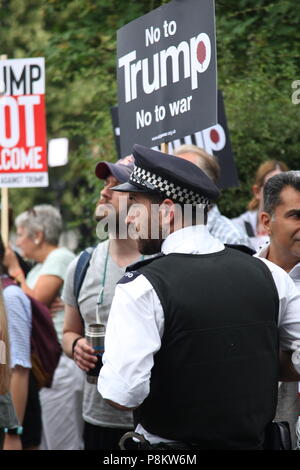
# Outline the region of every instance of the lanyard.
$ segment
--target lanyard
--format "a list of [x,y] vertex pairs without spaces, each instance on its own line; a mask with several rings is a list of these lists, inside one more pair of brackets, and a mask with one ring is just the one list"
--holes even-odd
[[[109,254],[109,242],[108,244],[105,259],[103,275],[100,282],[100,286],[99,295],[96,307],[96,323],[102,324],[101,323],[100,312],[104,297],[104,290],[106,278],[107,271],[107,267]],[[140,260],[144,260],[144,256],[142,256]]]
[[104,293],[104,289],[106,277],[108,260],[109,252],[109,242],[108,244],[105,259],[103,275],[101,280],[100,281],[100,286],[99,295],[96,307],[96,323],[97,323],[101,324],[100,311],[101,306],[103,303]]

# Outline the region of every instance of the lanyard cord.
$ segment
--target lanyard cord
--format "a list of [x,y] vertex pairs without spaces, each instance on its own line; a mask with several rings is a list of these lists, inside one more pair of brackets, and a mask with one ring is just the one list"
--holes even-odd
[[100,282],[100,290],[96,308],[96,321],[97,323],[101,323],[100,314],[100,308],[103,302],[104,294],[104,289],[106,278],[107,268],[109,252],[109,241],[108,243],[104,265],[104,269],[102,278]]
[[[104,294],[104,290],[106,278],[108,261],[109,253],[109,243],[108,241],[108,246],[107,248],[104,266],[104,269],[102,279],[100,283],[100,290],[96,308],[96,322],[100,324],[101,324],[100,313],[100,308],[103,303]],[[143,262],[144,258],[144,255],[142,255],[141,259]]]

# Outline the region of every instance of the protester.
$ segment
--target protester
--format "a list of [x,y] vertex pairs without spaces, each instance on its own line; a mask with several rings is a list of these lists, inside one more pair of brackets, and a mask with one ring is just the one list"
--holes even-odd
[[5,435],[7,435],[7,443],[6,441],[7,448],[12,448],[15,450],[21,450],[22,445],[19,434],[13,434],[6,432],[18,428],[19,424],[9,391],[10,385],[10,359],[8,335],[8,327],[1,283],[0,284],[0,450],[3,450]]
[[[41,412],[37,384],[35,378],[32,373],[31,354],[31,328],[32,314],[30,301],[17,284],[13,284],[10,280],[3,264],[4,254],[4,246],[0,238],[0,276],[1,292],[4,287],[3,293],[4,305],[2,303],[2,293],[1,296],[1,318],[4,319],[4,307],[7,311],[8,329],[9,334],[5,340],[6,345],[9,337],[10,355],[7,354],[6,361],[11,370],[11,376],[9,384],[9,388],[17,418],[16,421],[12,409],[10,412],[11,416],[9,426],[6,426],[7,429],[4,444],[4,450],[19,450],[24,449],[31,450],[35,450],[39,448],[41,437]],[[9,406],[9,397],[5,397],[5,403]],[[6,377],[6,384],[8,381],[8,370],[5,371]],[[5,324],[3,324],[3,329],[5,332]]]
[[[211,180],[197,167],[188,161],[135,145],[134,150],[135,166],[129,182],[115,187],[116,191],[129,191],[130,208],[127,221],[138,232],[150,223],[160,229],[156,238],[137,238],[141,253],[163,252],[159,256],[132,266],[117,285],[107,327],[103,363],[98,382],[98,388],[103,398],[120,410],[136,409],[137,432],[159,448],[194,449],[262,449],[265,427],[274,418],[276,407],[279,359],[278,348],[278,333],[283,352],[280,357],[281,377],[300,377],[294,368],[291,359],[294,341],[300,338],[300,323],[299,319],[300,295],[290,277],[272,262],[255,258],[236,249],[228,248],[210,235],[205,225],[207,206],[218,197],[219,191]],[[190,217],[179,217],[180,213],[190,210],[194,206]],[[159,204],[159,212],[150,212],[153,203]]]
[[[262,248],[258,253],[259,257],[267,259],[278,265],[287,272],[296,285],[300,290],[300,247],[299,243],[300,225],[300,172],[292,171],[282,173],[278,174],[269,179],[265,185],[263,195],[264,203],[263,210],[260,215],[261,223],[270,239],[270,243]],[[296,424],[300,411],[300,402],[298,392],[298,382],[284,382],[280,385],[277,411],[275,419],[279,421],[288,421],[290,426],[293,448],[296,444]]]
[[[217,204],[214,204],[210,206],[208,213],[207,227],[211,235],[219,240],[223,243],[232,244],[239,244],[252,247],[251,243],[247,235],[237,227],[226,217],[221,214]],[[220,167],[215,156],[208,154],[205,150],[194,145],[182,145],[182,146],[175,148],[174,155],[189,161],[198,166],[217,186],[220,176]]]
[[[118,193],[110,189],[117,184],[127,181],[133,167],[133,157],[127,157],[115,163],[101,162],[96,166],[96,176],[105,181],[95,213],[96,218],[99,222],[97,228],[102,231],[105,219],[108,223],[108,239],[99,243],[92,253],[88,267],[78,297],[74,291],[74,278],[78,262],[78,258],[70,264],[63,292],[63,299],[65,303],[64,350],[69,357],[73,357],[76,364],[84,371],[94,368],[96,359],[93,351],[83,336],[88,325],[96,322],[96,307],[102,323],[106,325],[113,295],[117,281],[123,276],[126,266],[135,260],[140,259],[140,255],[134,240],[127,240],[127,231],[125,237],[121,238],[119,220],[125,220],[127,213],[127,197],[123,196],[124,203],[123,207]],[[102,450],[117,449],[120,437],[128,430],[133,429],[133,421],[132,412],[124,413],[109,406],[101,397],[97,391],[97,385],[84,381],[83,416],[85,422],[84,441],[86,450]]]
[[[10,356],[9,345],[8,332],[7,317],[4,304],[3,295],[3,290],[0,282],[0,373],[0,395],[6,394],[9,390],[10,378],[10,368],[9,370]],[[1,240],[0,242],[0,251],[1,249]]]
[[231,219],[235,225],[243,230],[245,234],[247,234],[250,239],[254,249],[257,251],[263,244],[269,240],[268,236],[261,222],[260,214],[263,209],[263,188],[268,179],[277,174],[288,170],[287,166],[284,162],[275,160],[267,160],[260,165],[257,170],[254,183],[252,187],[253,196],[248,205],[248,211],[235,218]]
[[[68,265],[76,256],[64,247],[58,247],[60,234],[62,233],[62,219],[60,213],[55,207],[48,205],[39,205],[21,214],[16,219],[17,234],[16,243],[25,257],[37,262],[25,278],[24,274],[13,251],[7,248],[5,259],[9,273],[19,282],[24,292],[45,304],[48,308],[54,300],[61,293]],[[82,436],[82,429],[83,425],[81,415],[83,376],[71,360],[64,355],[62,355],[53,380],[52,387],[48,389],[43,388],[40,393],[40,398],[42,407],[43,437],[41,448],[47,450],[71,450],[82,449],[83,445]],[[61,342],[64,317],[64,310],[55,313],[53,320],[59,339]]]

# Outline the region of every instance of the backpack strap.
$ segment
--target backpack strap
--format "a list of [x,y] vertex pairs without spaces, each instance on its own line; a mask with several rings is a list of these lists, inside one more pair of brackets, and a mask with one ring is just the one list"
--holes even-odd
[[89,266],[91,257],[94,251],[95,247],[89,247],[83,251],[80,255],[76,265],[74,276],[73,292],[76,299],[77,304],[78,306],[78,299],[82,284],[84,280],[87,270]]

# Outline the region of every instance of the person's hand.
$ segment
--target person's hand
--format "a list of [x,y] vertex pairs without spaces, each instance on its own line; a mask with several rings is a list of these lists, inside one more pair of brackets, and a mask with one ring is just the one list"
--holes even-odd
[[95,368],[95,366],[98,360],[95,354],[95,350],[91,347],[87,341],[87,339],[83,337],[78,340],[75,346],[74,351],[73,357],[75,362],[79,368],[86,372],[87,372],[91,369]]
[[19,275],[22,270],[20,266],[19,262],[15,253],[9,245],[5,250],[3,261],[4,266],[7,268],[8,272],[11,277],[15,277]]
[[22,450],[22,444],[21,439],[19,435],[16,435],[8,434],[6,432],[5,436],[3,450]]
[[64,310],[64,303],[60,297],[56,297],[51,304],[49,308],[52,317],[53,319],[56,315],[56,313],[61,311]]

